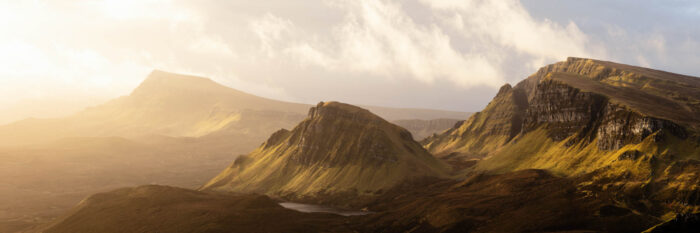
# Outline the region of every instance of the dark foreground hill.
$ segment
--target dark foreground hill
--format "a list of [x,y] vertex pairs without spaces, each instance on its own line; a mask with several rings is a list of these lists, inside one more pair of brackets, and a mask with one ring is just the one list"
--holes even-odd
[[283,208],[266,196],[251,194],[247,195],[212,193],[158,186],[148,186],[118,190],[95,195],[85,200],[68,215],[47,226],[44,232],[51,233],[98,232],[102,233],[121,232],[342,232],[601,232],[640,232],[660,222],[655,218],[638,214],[628,208],[616,206],[612,198],[605,196],[593,197],[576,192],[575,182],[565,178],[558,178],[540,170],[528,170],[500,175],[474,175],[463,181],[436,179],[413,180],[391,189],[366,206],[375,213],[367,215],[346,217],[338,215],[301,213]]
[[306,214],[283,208],[270,198],[260,195],[225,195],[213,193],[207,193],[172,187],[151,185],[132,188],[127,188],[94,195],[84,200],[67,216],[39,231],[47,233],[145,233],[160,232],[183,233],[198,232],[219,233],[242,232],[258,233],[269,232],[351,232],[345,228],[342,216],[330,214]]

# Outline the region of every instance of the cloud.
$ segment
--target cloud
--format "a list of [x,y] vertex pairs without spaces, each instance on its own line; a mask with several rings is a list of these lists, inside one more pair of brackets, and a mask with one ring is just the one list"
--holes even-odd
[[573,56],[582,56],[647,66],[671,71],[698,75],[700,56],[697,29],[686,23],[698,19],[697,3],[663,4],[645,0],[631,7],[623,3],[601,4],[563,1],[473,0],[324,0],[320,1],[244,0],[79,0],[75,1],[0,1],[0,108],[19,99],[42,96],[48,99],[66,95],[105,99],[128,94],[152,68],[206,76],[238,89],[267,97],[306,102],[335,99],[361,104],[388,105],[407,107],[433,107],[474,111],[480,109],[501,84],[517,82],[540,67]]
[[505,57],[507,52],[512,52],[524,54],[531,56],[533,60],[545,60],[549,62],[556,60],[561,60],[569,56],[589,57],[594,55],[591,50],[594,50],[588,42],[588,38],[578,27],[574,22],[570,21],[564,27],[547,19],[537,21],[533,18],[519,1],[515,0],[490,1],[484,0],[419,0],[424,4],[447,15],[453,15],[454,19],[451,25],[472,43],[478,43],[482,49],[490,50],[503,51]]
[[366,73],[392,79],[407,77],[427,83],[445,81],[464,87],[486,86],[497,87],[509,80],[522,78],[508,77],[502,72],[508,58],[515,55],[524,57],[524,63],[535,69],[547,63],[564,59],[568,56],[592,56],[591,49],[586,35],[572,22],[562,26],[548,20],[538,21],[532,18],[520,3],[514,0],[498,1],[475,1],[419,0],[422,5],[431,9],[428,20],[416,21],[399,2],[376,0],[361,0],[357,1],[325,1],[329,6],[342,10],[345,19],[333,27],[330,34],[319,34],[309,35],[308,31],[294,24],[290,20],[268,13],[251,23],[251,27],[259,37],[262,50],[269,56],[285,56],[278,59],[293,59],[305,65],[314,65],[329,70]]
[[98,9],[101,14],[105,17],[120,20],[141,20],[145,19],[158,20],[166,20],[174,23],[186,21],[190,21],[194,18],[199,17],[196,13],[186,8],[182,7],[171,0],[110,0],[88,1],[83,0],[78,4],[82,4],[91,9]]
[[287,34],[294,28],[294,26],[291,21],[281,18],[269,13],[267,13],[259,19],[251,21],[250,26],[252,31],[260,40],[261,50],[266,54],[271,57],[277,53],[277,49],[274,44],[282,40],[286,39]]

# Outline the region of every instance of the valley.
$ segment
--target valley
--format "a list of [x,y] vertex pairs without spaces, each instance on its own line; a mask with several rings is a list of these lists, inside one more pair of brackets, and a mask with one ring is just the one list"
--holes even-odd
[[[112,216],[128,221],[138,218],[139,212],[168,214],[200,212],[198,220],[181,222],[180,229],[187,231],[227,232],[232,229],[254,232],[294,232],[294,226],[280,225],[285,228],[249,228],[243,223],[222,224],[215,210],[205,206],[219,198],[237,200],[239,195],[263,195],[274,202],[254,202],[245,208],[263,209],[261,219],[273,219],[282,210],[295,212],[295,224],[306,224],[324,216],[325,220],[304,227],[315,232],[634,232],[667,232],[670,228],[683,232],[698,223],[694,215],[699,209],[697,190],[700,159],[700,140],[697,128],[698,78],[590,59],[570,58],[565,61],[547,66],[515,86],[505,84],[485,109],[441,132],[433,133],[419,143],[409,131],[363,108],[337,102],[319,102],[296,126],[278,130],[256,149],[232,160],[231,164],[195,191],[180,189],[167,190],[167,196],[193,195],[204,197],[203,204],[189,207],[189,199],[163,198],[181,209],[160,211],[161,205],[139,207],[136,215],[118,213],[141,205],[138,197],[162,199],[160,189],[171,189],[164,186],[146,186],[97,194],[83,202],[70,213],[45,226],[46,232],[91,232],[97,230],[110,232],[120,228]],[[157,226],[156,221],[177,219],[173,217],[158,216],[141,223],[145,228]],[[332,209],[367,210],[369,214],[346,216]],[[259,216],[244,209],[225,210],[246,217]],[[403,121],[406,127],[438,124]],[[679,116],[662,109],[673,105]],[[650,108],[650,103],[666,103],[658,108]],[[287,209],[291,204],[302,212]],[[129,232],[149,232],[131,228]],[[672,93],[685,93],[683,99]],[[631,99],[630,96],[641,96],[646,99]]]

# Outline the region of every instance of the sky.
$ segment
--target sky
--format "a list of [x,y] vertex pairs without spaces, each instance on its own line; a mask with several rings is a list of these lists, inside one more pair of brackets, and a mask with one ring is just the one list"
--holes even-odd
[[313,103],[324,100],[334,100],[363,105],[430,108],[465,111],[477,111],[484,107],[502,85],[517,83],[544,65],[563,60],[570,56],[595,58],[648,67],[700,77],[700,2],[676,0],[601,0],[579,1],[545,0],[396,0],[329,0],[307,1],[270,0],[189,0],[50,0],[0,0],[0,123],[30,117],[50,117],[68,114],[122,95],[127,95],[154,69],[208,77],[222,84],[260,96],[296,102]]

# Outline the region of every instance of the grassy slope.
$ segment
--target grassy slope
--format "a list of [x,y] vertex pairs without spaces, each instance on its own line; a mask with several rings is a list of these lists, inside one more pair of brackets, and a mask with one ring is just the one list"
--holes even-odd
[[[312,115],[289,132],[282,132],[272,137],[268,142],[244,158],[239,160],[205,185],[205,189],[211,189],[229,191],[256,192],[277,195],[287,193],[293,193],[300,196],[313,195],[320,192],[327,193],[356,192],[361,195],[368,194],[388,188],[411,177],[432,176],[444,176],[446,167],[427,153],[419,144],[407,137],[405,130],[388,122],[365,110],[339,103],[327,103],[316,108],[335,113]],[[383,151],[382,155],[374,154],[374,149]],[[308,148],[314,148],[319,150],[310,149],[304,152]]]

